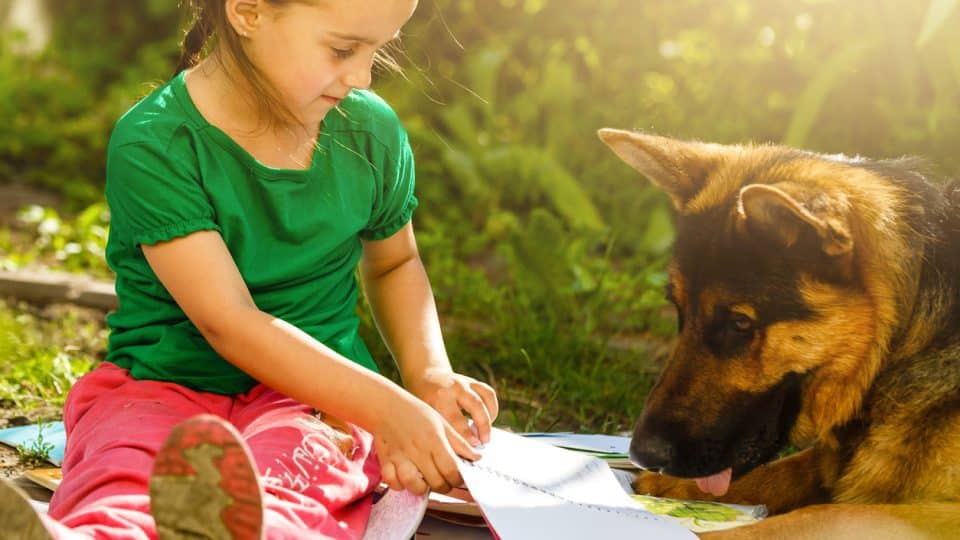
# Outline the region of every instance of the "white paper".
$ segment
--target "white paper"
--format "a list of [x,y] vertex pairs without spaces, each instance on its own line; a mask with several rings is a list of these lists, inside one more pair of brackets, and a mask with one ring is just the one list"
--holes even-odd
[[606,464],[593,457],[494,429],[489,443],[480,450],[483,456],[478,462],[460,461],[460,471],[472,496],[479,505],[491,527],[502,540],[522,540],[532,538],[549,538],[553,540],[581,540],[585,538],[696,540],[696,536],[681,526],[641,509],[625,492]]
[[524,433],[524,437],[539,439],[554,446],[578,450],[610,454],[628,455],[631,438],[626,436],[618,436],[598,434],[554,433]]

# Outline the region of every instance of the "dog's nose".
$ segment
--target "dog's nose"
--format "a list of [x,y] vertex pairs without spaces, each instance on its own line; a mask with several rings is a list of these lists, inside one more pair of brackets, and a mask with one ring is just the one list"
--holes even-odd
[[673,445],[665,439],[652,434],[648,434],[640,437],[634,435],[630,447],[630,458],[633,463],[649,471],[658,472],[667,467],[671,462],[673,458]]

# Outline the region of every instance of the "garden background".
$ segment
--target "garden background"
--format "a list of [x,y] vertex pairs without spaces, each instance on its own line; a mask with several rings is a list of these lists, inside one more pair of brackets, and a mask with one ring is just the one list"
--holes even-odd
[[[495,384],[504,410],[498,424],[521,430],[574,430],[613,433],[629,430],[667,348],[675,323],[662,292],[673,231],[669,201],[606,150],[594,134],[599,127],[618,127],[725,143],[778,142],[824,152],[879,157],[926,156],[945,177],[960,174],[960,8],[956,0],[421,0],[420,9],[404,32],[402,62],[406,75],[379,75],[374,87],[394,106],[409,132],[418,162],[418,241],[438,299],[451,359],[457,369]],[[106,142],[115,120],[140,97],[172,75],[187,14],[174,0],[0,0],[0,269],[11,271],[46,269],[112,279],[102,258],[108,219],[102,196]],[[60,303],[37,305],[10,298],[0,301],[0,424],[58,418],[65,390],[104,355],[103,312]],[[383,347],[373,347],[386,372],[395,373]],[[368,343],[379,344],[365,317]]]

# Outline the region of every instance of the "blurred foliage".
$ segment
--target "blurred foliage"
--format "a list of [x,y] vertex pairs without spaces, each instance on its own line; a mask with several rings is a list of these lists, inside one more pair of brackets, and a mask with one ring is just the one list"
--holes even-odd
[[33,205],[23,209],[10,229],[0,230],[0,269],[11,270],[40,266],[50,266],[73,272],[82,272],[98,278],[110,278],[112,274],[104,258],[109,222],[109,213],[105,203],[101,202],[90,206],[72,218],[63,219],[55,209]]
[[[960,9],[954,0],[679,0],[670,3],[620,0],[424,0],[404,34],[405,77],[383,77],[375,86],[397,110],[409,131],[418,162],[418,241],[436,290],[454,363],[469,373],[496,380],[503,394],[516,401],[516,426],[541,429],[558,421],[566,428],[623,429],[636,412],[649,381],[650,358],[660,354],[656,341],[624,348],[632,336],[669,336],[674,323],[660,293],[673,230],[669,201],[608,152],[594,135],[599,127],[618,127],[718,142],[779,142],[825,152],[885,157],[924,155],[952,176],[960,169]],[[105,144],[114,120],[151,86],[171,76],[185,14],[171,1],[59,0],[53,3],[54,39],[37,57],[14,53],[17,35],[6,35],[0,50],[0,113],[10,120],[0,124],[0,180],[54,189],[66,195],[68,214],[99,215]],[[92,271],[98,251],[83,247],[100,238],[100,222],[75,227],[21,252],[20,258],[57,259],[76,269]]]
[[[0,117],[7,120],[0,123],[0,181],[35,185],[64,193],[69,209],[74,211],[101,198],[105,164],[105,149],[111,128],[120,115],[150,90],[152,84],[161,83],[171,75],[177,52],[181,14],[175,1],[157,0],[119,3],[111,0],[59,0],[45,3],[53,21],[53,40],[40,55],[24,55],[17,52],[17,43],[23,40],[23,31],[9,31],[0,35]],[[4,10],[13,2],[0,0],[0,22],[4,19]]]

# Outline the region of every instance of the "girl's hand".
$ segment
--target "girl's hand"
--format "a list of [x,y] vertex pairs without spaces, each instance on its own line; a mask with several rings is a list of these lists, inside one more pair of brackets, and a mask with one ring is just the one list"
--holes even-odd
[[[491,427],[498,414],[499,409],[496,394],[491,386],[467,376],[455,373],[447,369],[438,368],[427,370],[414,380],[406,383],[411,392],[439,412],[458,434],[475,446],[489,441]],[[471,429],[464,412],[468,414],[473,421],[475,431]]]
[[443,493],[447,492],[453,487],[463,485],[456,461],[456,454],[473,461],[481,457],[437,412],[420,400],[401,390],[380,419],[373,432],[374,443],[381,466],[382,481],[392,489],[399,490],[405,489],[419,495],[425,494],[428,489]]

